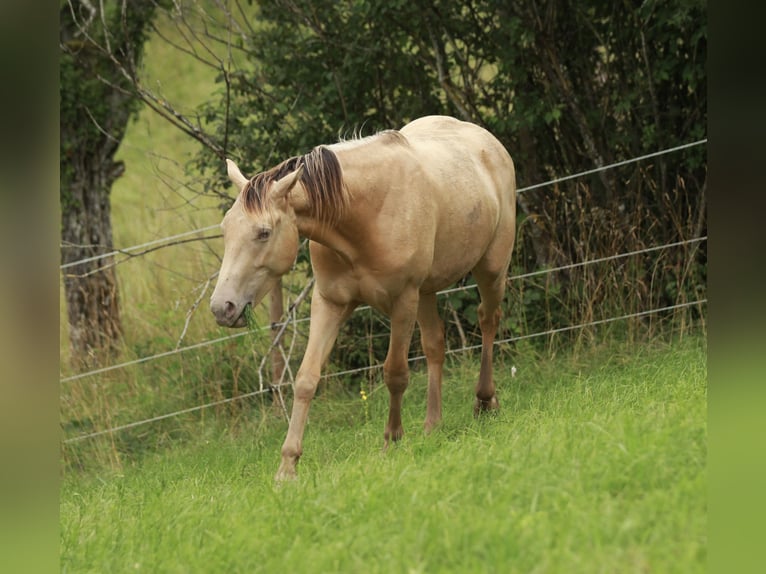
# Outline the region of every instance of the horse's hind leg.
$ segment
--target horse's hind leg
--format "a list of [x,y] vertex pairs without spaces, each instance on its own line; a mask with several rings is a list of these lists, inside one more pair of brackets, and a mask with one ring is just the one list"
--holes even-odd
[[481,412],[499,408],[493,376],[493,348],[500,317],[500,304],[504,289],[505,277],[498,276],[493,280],[486,276],[481,279],[477,276],[477,281],[481,295],[481,302],[478,308],[478,315],[482,336],[482,344],[481,361],[479,377],[476,387],[476,399],[473,413],[478,416]]
[[387,356],[384,362],[384,380],[390,394],[389,415],[384,434],[384,449],[388,447],[390,441],[397,441],[402,438],[404,432],[401,419],[401,409],[403,394],[408,385],[409,379],[408,352],[417,315],[418,301],[418,291],[413,289],[401,295],[394,304],[390,317],[391,323],[390,341]]
[[427,410],[424,426],[425,432],[429,432],[442,420],[442,405],[441,394],[443,365],[445,356],[444,325],[438,313],[435,294],[422,294],[419,301],[417,320],[420,330],[422,347],[426,356],[428,372]]
[[477,283],[481,298],[481,302],[478,308],[478,315],[482,336],[482,342],[481,363],[479,377],[476,387],[476,399],[473,413],[477,415],[482,412],[499,408],[493,376],[493,347],[501,315],[501,305],[505,292],[507,271],[510,261],[511,248],[504,249],[496,251],[497,256],[493,258],[491,252],[486,255],[472,271]]

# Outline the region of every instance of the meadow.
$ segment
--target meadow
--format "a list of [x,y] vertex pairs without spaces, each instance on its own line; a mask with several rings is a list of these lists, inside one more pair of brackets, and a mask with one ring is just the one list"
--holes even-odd
[[193,439],[182,440],[115,468],[65,475],[61,493],[61,572],[703,572],[706,561],[706,342],[703,336],[686,336],[669,344],[656,340],[638,346],[612,343],[556,357],[500,353],[498,375],[501,410],[496,416],[474,419],[471,414],[472,385],[478,369],[477,357],[450,359],[444,385],[444,424],[428,437],[422,433],[426,378],[418,369],[405,396],[403,442],[382,454],[382,428],[387,407],[385,386],[374,386],[366,400],[344,390],[342,385],[330,386],[314,400],[297,481],[278,487],[273,481],[286,424],[277,410],[254,408],[231,425],[213,417],[196,420]]
[[[312,407],[297,482],[277,487],[273,480],[287,423],[268,396],[240,400],[131,429],[62,445],[59,552],[62,572],[590,572],[702,572],[707,560],[706,459],[707,340],[703,314],[701,324],[641,321],[578,332],[571,339],[499,346],[495,356],[501,411],[495,416],[472,418],[472,390],[478,371],[478,355],[472,352],[449,355],[445,368],[443,425],[428,437],[422,433],[426,381],[423,363],[416,363],[404,403],[405,439],[386,453],[380,452],[388,398],[378,370],[361,379],[335,378],[323,383]],[[63,439],[238,395],[257,387],[257,361],[268,340],[245,336],[222,344],[61,385],[61,418]],[[167,247],[118,265],[124,340],[116,363],[231,334],[215,325],[205,307],[212,276],[218,268],[223,242],[216,239]],[[126,173],[112,189],[115,246],[124,247],[218,223],[222,214],[218,200],[202,197],[189,165],[197,145],[145,109],[130,126],[118,158],[126,161]],[[147,84],[189,113],[216,89],[211,74],[155,37],[148,45],[145,61]],[[556,295],[545,282],[542,289],[512,286],[510,296],[523,310],[547,308]],[[606,300],[604,284],[630,289],[619,269],[608,275],[593,271],[593,300]],[[61,310],[61,375],[70,376],[65,309]],[[305,268],[286,281],[293,296],[305,282]],[[531,333],[522,318],[507,331]],[[627,310],[643,309],[637,302],[624,305]]]

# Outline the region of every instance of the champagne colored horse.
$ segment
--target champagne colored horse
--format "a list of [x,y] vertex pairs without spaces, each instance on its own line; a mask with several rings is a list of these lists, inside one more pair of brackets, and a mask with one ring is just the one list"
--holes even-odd
[[384,364],[384,380],[390,393],[389,417],[384,432],[385,447],[402,437],[401,403],[409,379],[408,352],[416,320],[419,326],[428,369],[427,410],[424,427],[427,432],[441,421],[442,368],[444,360],[444,327],[437,311],[436,293],[471,272],[476,280],[481,298],[478,314],[482,336],[481,366],[476,389],[475,414],[498,407],[492,373],[493,348],[515,235],[515,169],[511,158],[500,142],[483,128],[448,117],[432,116],[417,119],[398,131],[390,130],[365,138],[317,147],[306,155],[290,159],[248,180],[233,162],[227,160],[229,178],[241,191],[222,223],[225,250],[217,284],[211,298],[211,309],[220,326],[243,327],[245,307],[258,304],[291,267],[297,255],[300,235],[310,238],[310,256],[316,282],[311,299],[310,332],[306,351],[295,381],[293,407],[277,479],[295,478],[308,411],[324,364],[343,323],[358,305],[366,303],[391,318],[390,346]]

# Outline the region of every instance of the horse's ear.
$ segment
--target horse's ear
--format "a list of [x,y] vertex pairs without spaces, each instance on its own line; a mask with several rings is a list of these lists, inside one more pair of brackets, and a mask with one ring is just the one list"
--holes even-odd
[[234,185],[241,189],[248,183],[248,180],[242,173],[235,163],[231,160],[227,158],[226,160],[227,168],[227,172],[230,179]]
[[274,183],[270,193],[270,196],[275,199],[280,199],[285,197],[300,179],[304,169],[304,165],[300,165],[296,170],[285,176]]

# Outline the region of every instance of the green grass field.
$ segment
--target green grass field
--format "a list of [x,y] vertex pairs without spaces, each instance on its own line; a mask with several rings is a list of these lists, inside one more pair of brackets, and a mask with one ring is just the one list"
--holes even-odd
[[[234,425],[196,416],[194,437],[126,462],[118,469],[66,473],[61,490],[61,572],[566,572],[703,572],[706,564],[706,339],[689,335],[671,344],[656,341],[636,346],[613,344],[550,359],[504,350],[496,362],[502,410],[497,416],[473,420],[471,396],[478,363],[476,356],[448,360],[444,394],[445,422],[433,435],[423,436],[425,374],[417,369],[405,397],[405,439],[385,454],[380,451],[388,399],[384,386],[374,386],[366,403],[334,382],[314,400],[297,481],[279,488],[272,482],[287,424],[278,412],[254,408]],[[509,377],[512,363],[519,368],[516,378]]]

